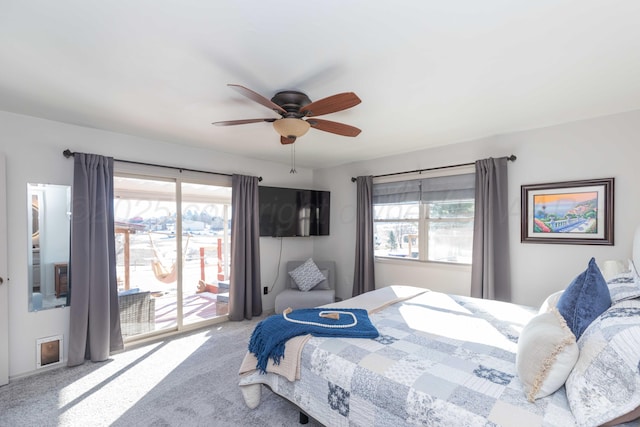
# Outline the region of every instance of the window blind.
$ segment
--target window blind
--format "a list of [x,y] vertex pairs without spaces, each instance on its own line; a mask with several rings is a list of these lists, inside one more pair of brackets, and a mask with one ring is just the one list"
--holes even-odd
[[473,199],[475,194],[475,173],[435,177],[385,183],[374,184],[373,189],[373,204],[394,204],[418,202],[426,202],[443,201],[467,199]]

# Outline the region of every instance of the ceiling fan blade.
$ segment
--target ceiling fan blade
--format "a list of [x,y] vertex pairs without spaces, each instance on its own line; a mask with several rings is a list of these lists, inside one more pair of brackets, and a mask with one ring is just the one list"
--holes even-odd
[[290,138],[282,136],[280,141],[282,145],[285,145],[294,143],[296,140],[296,138],[294,137]]
[[336,134],[350,137],[354,137],[360,134],[361,130],[355,127],[341,123],[325,120],[312,118],[312,119],[307,120],[311,127],[319,130]]
[[280,114],[285,114],[288,112],[281,107],[270,100],[259,94],[247,88],[240,85],[231,84],[226,85],[232,88],[248,98],[268,108],[275,111]]
[[299,111],[309,117],[311,117],[328,114],[350,108],[362,102],[354,92],[346,92],[327,97],[311,103],[301,108]]
[[249,119],[239,120],[223,121],[215,122],[211,123],[214,125],[223,126],[237,125],[254,123],[261,122],[273,122],[277,119],[273,118],[264,118],[260,119]]

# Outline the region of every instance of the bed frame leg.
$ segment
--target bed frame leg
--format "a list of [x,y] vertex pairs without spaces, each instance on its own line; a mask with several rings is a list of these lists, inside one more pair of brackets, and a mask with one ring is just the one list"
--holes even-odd
[[307,424],[309,421],[309,419],[307,415],[302,412],[300,412],[299,415],[299,423],[302,424]]

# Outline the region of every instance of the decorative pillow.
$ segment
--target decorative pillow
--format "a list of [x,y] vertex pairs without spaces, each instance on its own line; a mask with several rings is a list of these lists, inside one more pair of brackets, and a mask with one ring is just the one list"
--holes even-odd
[[588,325],[611,306],[611,300],[609,290],[607,284],[596,263],[595,258],[591,258],[587,269],[576,277],[564,291],[557,304],[558,309],[566,321],[568,326],[574,334],[578,340]]
[[538,312],[539,314],[542,313],[549,311],[557,307],[557,304],[560,297],[564,291],[565,290],[563,290],[555,292],[548,296],[542,304]]
[[579,352],[574,335],[557,309],[553,308],[532,318],[525,326],[521,332],[518,342],[516,357],[516,368],[527,398],[531,402],[549,395],[562,387],[578,359]]
[[324,277],[325,278],[312,289],[316,290],[327,290],[331,289],[329,283],[329,270],[327,269],[320,269],[320,271]]
[[301,291],[308,291],[310,290],[322,281],[325,280],[325,276],[321,272],[311,258],[309,259],[292,271],[288,273]]
[[629,270],[619,273],[610,278],[607,282],[611,298],[611,303],[614,304],[621,301],[640,297],[640,278],[635,269],[631,260],[629,260]]
[[603,276],[607,282],[613,277],[622,273],[629,272],[630,268],[629,267],[630,260],[626,263],[620,260],[606,260],[599,264],[599,267]]
[[580,353],[578,360],[566,383],[566,391],[569,404],[579,426],[598,426],[616,419],[629,420],[637,414],[637,409],[640,405],[640,373],[638,369],[640,362],[640,300],[627,300],[620,302],[606,311],[590,325],[578,341]]

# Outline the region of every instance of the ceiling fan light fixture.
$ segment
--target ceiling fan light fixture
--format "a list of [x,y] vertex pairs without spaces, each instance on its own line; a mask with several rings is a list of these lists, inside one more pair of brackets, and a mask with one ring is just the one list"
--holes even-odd
[[286,138],[297,138],[302,136],[307,133],[311,125],[306,121],[301,119],[295,118],[283,118],[277,120],[273,122],[273,126],[276,131],[282,136]]

